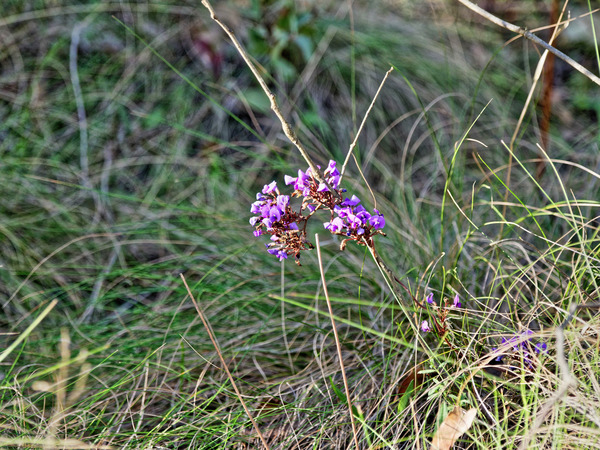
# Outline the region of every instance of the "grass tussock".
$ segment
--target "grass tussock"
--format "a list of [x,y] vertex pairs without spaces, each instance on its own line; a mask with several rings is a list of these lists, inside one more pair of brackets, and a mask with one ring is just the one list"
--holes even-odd
[[[529,43],[506,43],[509,38],[450,2],[434,1],[426,7],[399,2],[348,5],[283,2],[225,2],[219,12],[261,66],[299,136],[320,164],[343,160],[386,70],[393,68],[358,140],[343,186],[373,207],[371,189],[386,220],[385,236],[376,237],[376,250],[408,290],[391,289],[367,250],[351,243],[340,253],[340,241],[317,224],[310,232],[320,232],[324,272],[338,336],[334,335],[315,251],[304,254],[301,267],[278,263],[251,234],[249,205],[263,185],[306,166],[282,133],[256,81],[203,8],[171,2],[8,2],[0,22],[0,298],[0,446],[10,448],[259,448],[261,443],[240,396],[271,449],[350,448],[357,439],[361,448],[425,448],[454,406],[477,410],[476,419],[454,448],[592,448],[600,446],[599,322],[598,315],[600,161],[598,153],[597,89],[558,61],[549,146],[540,147],[540,88],[531,78],[540,55]],[[560,48],[595,69],[597,40],[589,33],[583,44],[566,34]],[[520,7],[493,12],[528,18],[528,29],[548,25],[547,12],[530,1]],[[179,275],[184,276],[219,345],[215,350]],[[447,326],[444,334],[420,330],[424,320]],[[220,352],[241,394],[236,393],[218,356]],[[585,2],[574,3],[574,15],[589,12]],[[435,302],[418,308],[412,297],[423,303],[430,292]],[[535,98],[519,119],[531,88]],[[350,399],[346,396],[340,362],[345,370]]]

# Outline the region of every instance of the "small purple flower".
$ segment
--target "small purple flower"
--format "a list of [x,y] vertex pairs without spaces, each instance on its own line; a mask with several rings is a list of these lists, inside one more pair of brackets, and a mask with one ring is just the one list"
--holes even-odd
[[264,194],[272,193],[272,192],[276,191],[277,187],[276,181],[273,181],[273,182],[269,184],[264,186],[262,192]]
[[336,161],[332,160],[330,160],[328,164],[328,166],[324,173],[327,177],[327,175],[334,176],[339,176],[340,174],[336,167]]
[[281,261],[285,259],[287,259],[288,254],[279,249],[267,249],[268,253],[272,254],[279,258],[280,260]]
[[363,225],[363,222],[360,217],[359,217],[354,214],[348,214],[347,219],[349,228],[353,229],[357,229]]
[[457,308],[460,308],[462,305],[459,299],[459,296],[460,295],[456,294],[453,301],[453,306]]
[[382,215],[376,210],[374,211],[378,214],[377,215],[373,215],[369,218],[369,222],[371,226],[375,229],[380,229],[384,228],[385,224],[385,220],[383,215]]
[[258,229],[253,231],[254,236],[257,237],[261,236],[263,233],[262,229]]
[[348,217],[349,214],[352,214],[352,211],[350,207],[342,208],[340,206],[336,205],[334,208],[334,212],[341,218],[345,218]]
[[281,210],[279,211],[285,212],[286,208],[289,203],[290,197],[287,195],[279,195],[277,198],[277,207]]
[[338,175],[334,175],[327,180],[328,182],[332,187],[332,188],[337,190],[339,188],[340,180],[340,176]]
[[249,223],[252,225],[250,226],[255,226],[256,224],[260,219],[260,217],[256,216],[250,218]]
[[262,201],[257,201],[251,204],[251,213],[255,214],[259,214],[261,210],[261,208],[264,202]]
[[[501,362],[503,357],[504,357],[504,355],[500,355],[494,359],[495,361],[500,362]],[[495,347],[491,349],[493,350],[491,351],[496,351],[499,349]]]
[[354,214],[358,216],[362,221],[365,226],[369,220],[372,216],[371,215],[362,205],[358,205],[358,206],[354,208]]
[[340,204],[343,206],[355,206],[359,204],[360,203],[360,199],[355,195],[351,195],[353,196],[349,199],[350,198],[345,198],[343,202]]
[[296,190],[302,190],[310,187],[310,177],[309,172],[310,168],[306,173],[299,169],[298,172],[298,176],[295,181],[294,188]]
[[282,213],[280,210],[277,206],[272,206],[269,211],[269,219],[273,222],[277,222],[281,220]]
[[428,321],[423,321],[421,325],[421,329],[423,332],[427,332],[431,331],[431,329],[428,323]]
[[260,213],[261,217],[266,218],[270,216],[270,211],[271,207],[270,202],[262,205],[261,205],[260,209]]
[[317,189],[317,192],[322,192],[329,191],[325,183],[320,183]]
[[261,222],[266,226],[267,230],[271,229],[273,224],[272,220],[267,217],[268,218],[264,218]]
[[544,342],[540,342],[535,345],[535,351],[538,355],[539,354],[543,352],[545,353],[547,349],[547,344]]
[[434,297],[433,293],[430,293],[426,298],[427,303],[431,304],[435,304]]
[[324,225],[325,229],[327,229],[333,233],[337,233],[342,231],[344,227],[345,227],[344,222],[341,218],[337,217],[330,222],[325,222]]

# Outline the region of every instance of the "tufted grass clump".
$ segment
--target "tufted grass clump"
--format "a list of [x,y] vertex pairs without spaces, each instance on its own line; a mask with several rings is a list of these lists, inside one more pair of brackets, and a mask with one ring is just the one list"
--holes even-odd
[[[0,299],[3,311],[0,356],[0,446],[50,448],[342,448],[427,448],[452,409],[476,410],[475,419],[453,448],[592,448],[600,445],[598,278],[600,160],[595,86],[557,60],[549,138],[542,141],[539,120],[542,92],[534,70],[541,56],[530,43],[508,43],[501,31],[450,2],[435,0],[424,6],[402,2],[338,4],[279,0],[272,2],[219,2],[217,13],[247,48],[287,119],[317,165],[326,169],[323,179],[311,171],[286,136],[253,74],[203,7],[170,2],[8,2],[0,22],[0,178]],[[597,73],[596,34],[585,34],[585,48],[565,31],[557,46]],[[532,31],[549,23],[533,2],[522,2],[522,19]],[[591,24],[589,9],[573,9],[571,26]],[[265,252],[263,235],[274,236]],[[180,275],[185,275],[195,306]]]

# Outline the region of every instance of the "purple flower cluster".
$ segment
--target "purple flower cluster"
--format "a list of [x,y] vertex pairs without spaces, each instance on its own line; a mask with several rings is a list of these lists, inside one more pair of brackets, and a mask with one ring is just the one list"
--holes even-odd
[[[298,263],[300,251],[313,247],[306,239],[306,222],[319,209],[330,210],[332,220],[324,223],[324,227],[334,234],[344,235],[346,239],[342,242],[342,250],[348,240],[353,240],[363,245],[372,245],[372,237],[377,234],[383,234],[382,230],[385,225],[385,218],[376,208],[371,215],[360,203],[360,199],[354,195],[350,198],[342,199],[342,194],[346,191],[340,188],[341,175],[336,166],[336,162],[331,159],[324,173],[326,182],[318,182],[310,168],[305,171],[299,170],[296,177],[285,175],[285,185],[293,185],[294,192],[290,196],[281,194],[275,181],[265,186],[251,207],[251,212],[256,215],[250,219],[250,224],[255,227],[254,233],[256,237],[266,233],[271,235],[271,243],[266,245],[268,252],[276,256],[281,260],[286,259],[288,255],[294,254]],[[290,205],[290,197],[302,198],[302,203],[299,211],[294,211]]]
[[[251,206],[251,213],[258,214],[250,219],[250,224],[255,227],[253,234],[257,237],[262,235],[265,231],[271,235],[271,244],[265,244],[269,253],[274,255],[281,260],[286,259],[288,255],[286,244],[294,242],[298,245],[299,235],[299,228],[298,224],[305,220],[302,215],[292,210],[290,206],[290,196],[280,194],[279,190],[275,181],[265,186],[262,191],[256,195],[256,200]],[[305,248],[302,244],[300,247]]]
[[[546,352],[547,348],[547,344],[541,340],[532,346],[531,342],[532,338],[526,338],[534,333],[529,329],[519,334],[508,338],[503,337],[500,344],[504,346],[509,345],[512,347],[513,353],[521,357],[528,367],[532,367],[532,352],[537,355]],[[507,354],[503,354],[494,359],[500,363]],[[497,350],[497,348],[493,348],[493,350]]]
[[[314,189],[315,185],[315,180],[309,167],[305,172],[299,169],[297,178],[287,175],[284,176],[285,185],[293,184],[294,190],[305,197],[311,197],[311,189]],[[334,190],[338,190],[341,176],[340,173],[336,167],[336,162],[330,159],[327,169],[323,172],[327,182]],[[321,182],[317,185],[316,190],[318,192],[328,192],[329,189],[326,184]]]
[[383,215],[375,208],[374,214],[370,214],[360,203],[360,199],[356,196],[352,195],[351,199],[345,198],[340,205],[335,205],[334,210],[335,216],[331,221],[323,223],[325,228],[335,234],[343,234],[350,236],[354,233],[359,236],[364,235],[367,228],[376,229],[382,229],[385,225],[385,220]]

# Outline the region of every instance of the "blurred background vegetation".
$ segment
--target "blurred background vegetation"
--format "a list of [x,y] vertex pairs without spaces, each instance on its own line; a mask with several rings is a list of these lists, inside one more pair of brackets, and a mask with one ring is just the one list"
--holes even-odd
[[[238,383],[277,448],[345,448],[351,435],[347,414],[336,390],[340,380],[328,318],[309,308],[324,309],[315,254],[306,256],[301,267],[279,264],[251,234],[249,205],[262,185],[306,166],[285,137],[254,77],[198,1],[7,0],[0,18],[0,285],[2,348],[7,347],[56,298],[58,305],[1,364],[0,423],[5,444],[67,445],[51,439],[77,439],[80,445],[151,448],[255,448],[254,435],[178,276],[183,272],[207,316]],[[387,221],[387,236],[377,242],[385,259],[419,296],[432,289],[438,299],[458,292],[476,313],[456,330],[457,343],[473,343],[473,360],[491,350],[493,342],[473,329],[495,334],[527,326],[536,331],[559,323],[555,310],[543,303],[568,302],[564,272],[595,293],[596,259],[580,270],[573,253],[550,250],[552,241],[597,255],[598,177],[577,167],[599,172],[599,88],[560,60],[555,61],[548,95],[540,82],[511,149],[524,166],[514,165],[510,186],[531,209],[503,196],[509,153],[501,142],[510,143],[526,100],[541,50],[476,16],[452,0],[402,1],[231,0],[217,3],[219,13],[263,69],[286,114],[318,162],[342,161],[386,70],[394,67],[359,139],[355,155]],[[341,327],[350,380],[367,424],[364,441],[410,446],[435,428],[435,417],[465,380],[453,377],[455,364],[439,365],[426,401],[413,403],[413,414],[403,414],[395,387],[411,364],[423,359],[411,330],[365,250],[351,246],[342,254],[335,238],[323,242],[330,293],[338,298],[336,313],[356,325]],[[550,25],[553,1],[487,1],[479,5],[502,18],[532,30]],[[573,22],[559,35],[556,46],[597,74],[600,65],[589,14]],[[565,201],[556,173],[540,164],[540,142],[551,158],[567,162],[556,167],[570,198],[585,198],[572,220],[544,211],[551,198]],[[504,448],[514,438],[515,424],[509,417],[494,439],[464,445]],[[345,186],[364,200],[371,194],[354,166]],[[588,1],[569,1],[571,19],[590,12]],[[551,101],[549,128],[542,127],[544,101]],[[411,431],[417,413],[426,432]],[[535,260],[541,252],[550,255],[552,265]],[[570,234],[576,222],[586,223],[582,233]],[[514,311],[503,303],[507,297],[516,299]],[[293,303],[275,299],[284,290]],[[456,149],[468,130],[469,140]],[[444,195],[450,191],[458,208]],[[537,34],[548,40],[549,29]]]

